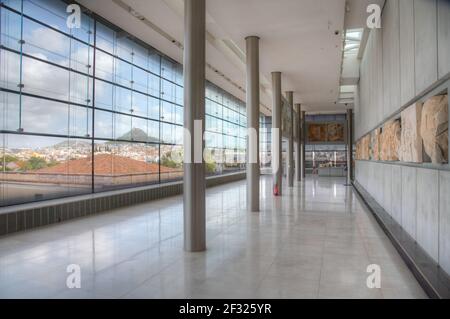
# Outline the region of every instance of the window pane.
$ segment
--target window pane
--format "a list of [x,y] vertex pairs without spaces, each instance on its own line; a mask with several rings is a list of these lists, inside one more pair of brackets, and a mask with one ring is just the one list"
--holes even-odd
[[24,52],[41,59],[45,60],[68,67],[69,63],[71,44],[70,38],[61,33],[48,28],[28,19],[24,18],[24,28],[23,39],[25,42],[23,46]]
[[0,86],[8,89],[15,90],[19,90],[18,86],[20,82],[20,56],[17,54],[9,52],[4,50],[0,50],[0,62],[1,66],[0,71]]
[[161,68],[160,64],[161,57],[156,50],[152,49],[150,49],[149,52],[149,61],[148,59],[149,65],[149,71],[157,75],[160,75],[161,70],[159,69]]
[[71,44],[70,59],[70,67],[73,69],[83,73],[92,75],[93,71],[93,53],[94,53],[92,48],[76,40],[72,40],[70,46]]
[[160,119],[160,100],[155,98],[149,97],[148,102],[148,117],[154,119]]
[[157,76],[152,74],[147,75],[149,76],[148,80],[149,80],[147,93],[153,96],[158,97],[160,96],[160,77]]
[[111,55],[102,52],[98,50],[96,50],[96,60],[95,64],[96,70],[96,77],[111,82],[113,81],[114,59]]
[[178,86],[176,86],[176,93],[175,102],[180,105],[183,105],[184,103],[184,89],[182,87]]
[[131,91],[127,89],[120,87],[116,86],[115,88],[114,86],[115,94],[115,103],[114,110],[118,112],[129,113],[130,115],[132,107],[131,95]]
[[172,83],[165,80],[163,80],[162,83],[162,91],[161,93],[164,99],[171,102],[176,102],[176,85]]
[[92,108],[76,106],[71,104],[69,107],[69,136],[89,137],[93,136],[92,135]]
[[161,145],[161,168],[160,166],[161,172],[161,181],[178,180],[182,178],[183,174],[183,155],[182,146],[178,145],[173,146],[165,145]]
[[162,59],[161,74],[161,75],[163,78],[173,82],[176,82],[177,78],[176,77],[176,68],[174,65],[174,63],[163,57]]
[[160,122],[150,120],[149,122],[148,120],[148,142],[157,143],[160,141],[160,137],[159,139],[160,133]]
[[109,112],[105,111],[95,110],[95,137],[98,138],[103,138],[112,139],[113,137],[113,114]]
[[131,107],[133,111],[132,114],[135,115],[144,117],[148,117],[147,106],[147,102],[148,98],[146,95],[135,92],[132,92],[132,107]]
[[91,182],[90,173],[91,169],[90,144],[82,140],[49,137],[5,134],[4,139],[4,149],[1,167],[3,174],[3,195],[1,205],[9,205],[33,201],[44,200],[66,196],[91,192]]
[[96,43],[97,47],[103,50],[112,54],[114,54],[114,52],[115,32],[113,30],[98,22],[96,22]]
[[26,96],[22,96],[22,128],[25,132],[38,133],[44,133],[62,135],[68,135],[69,105],[51,101]]
[[130,116],[119,114],[115,114],[113,115],[114,119],[114,138],[117,140],[132,140],[131,123],[132,120]]
[[162,108],[161,120],[165,121],[166,122],[174,123],[175,121],[175,105],[172,104],[168,102],[163,101],[161,110]]
[[175,121],[174,121],[176,124],[183,125],[184,120],[183,107],[177,106],[176,105],[174,109],[175,111]]
[[70,72],[70,81],[69,85],[70,91],[70,97],[69,101],[74,103],[92,106],[92,80],[90,77],[74,72]]
[[19,40],[21,39],[21,16],[8,10],[0,10],[0,15],[1,19],[0,23],[1,29],[1,44],[13,50],[20,51],[20,44]]
[[171,124],[163,123],[161,123],[162,129],[161,138],[163,143],[170,143],[172,144],[176,143],[176,126]]
[[222,153],[220,149],[210,148],[206,148],[204,153],[205,155],[205,166],[206,174],[209,175],[213,175],[220,174],[222,171],[222,166],[220,161],[221,159],[221,155]]
[[148,73],[145,71],[139,68],[135,67],[133,67],[133,89],[144,93],[148,93]]
[[99,108],[102,108],[112,110],[113,108],[113,86],[110,84],[106,82],[100,80],[96,80],[95,83],[95,106]]
[[23,57],[23,82],[24,86],[23,91],[29,93],[67,101],[69,98],[69,78],[70,80],[69,72],[58,67],[50,65],[46,63],[35,60],[31,58]]
[[21,125],[19,116],[20,98],[19,94],[12,93],[8,93],[0,90],[0,126],[2,130],[18,131]]
[[115,83],[131,88],[132,80],[132,69],[131,65],[127,62],[122,61],[118,59],[115,59]]
[[133,54],[134,52],[133,60],[133,64],[144,69],[149,70],[149,53],[147,49],[133,42],[131,44],[133,48]]
[[82,13],[81,20],[81,28],[72,28],[71,31],[73,36],[78,39],[92,45],[94,44],[94,36],[93,38],[94,30],[94,23],[93,19],[86,15],[87,14]]
[[131,40],[124,36],[122,36],[117,38],[116,49],[116,55],[120,58],[131,63],[133,60],[133,56]]

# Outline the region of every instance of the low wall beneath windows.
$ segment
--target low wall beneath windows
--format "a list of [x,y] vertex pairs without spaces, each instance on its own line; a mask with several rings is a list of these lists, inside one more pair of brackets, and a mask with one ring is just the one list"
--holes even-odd
[[[89,216],[108,211],[117,208],[130,206],[154,200],[177,195],[182,194],[183,190],[183,183],[180,181],[169,183],[93,194],[79,196],[20,205],[5,207],[0,209],[0,236],[3,235],[57,223],[76,218]],[[217,176],[206,177],[206,186],[211,187],[244,179],[246,175],[245,172],[240,172]]]
[[[60,174],[44,173],[22,172],[2,172],[1,175],[3,181],[7,182],[44,184],[55,185],[78,186],[90,187],[92,182],[92,174]],[[114,186],[123,187],[134,184],[142,184],[155,183],[159,182],[159,173],[161,176],[161,180],[171,180],[178,179],[183,177],[183,171],[175,171],[168,172],[162,172],[126,174],[114,174],[107,175],[95,174],[95,185],[104,185],[108,187]]]

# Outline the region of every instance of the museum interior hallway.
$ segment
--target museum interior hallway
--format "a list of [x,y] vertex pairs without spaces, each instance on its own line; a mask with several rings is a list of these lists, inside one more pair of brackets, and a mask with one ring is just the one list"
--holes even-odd
[[[120,209],[90,217],[86,217],[7,236],[0,241],[0,298],[427,298],[422,289],[370,212],[362,205],[352,187],[346,187],[344,178],[310,177],[291,188],[286,187],[282,197],[271,196],[271,176],[261,176],[261,212],[247,213],[245,180],[207,189],[206,195],[207,233],[207,250],[199,253],[183,252],[183,237],[182,196],[177,196]],[[67,274],[66,268],[70,263],[81,266],[81,289],[66,289]],[[381,289],[367,287],[367,265],[376,264],[381,267]]]

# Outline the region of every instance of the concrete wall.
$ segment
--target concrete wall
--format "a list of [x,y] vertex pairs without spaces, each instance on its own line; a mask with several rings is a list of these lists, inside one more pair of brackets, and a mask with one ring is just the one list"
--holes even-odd
[[368,191],[371,195],[412,238],[450,275],[450,171],[406,166],[368,161],[357,161],[356,170],[356,181]]
[[[388,119],[397,116],[400,110],[415,100],[427,94],[442,78],[448,78],[450,70],[450,0],[387,0],[382,15],[382,29],[371,30],[361,64],[360,81],[355,102],[355,141],[382,124]],[[391,216],[449,275],[450,273],[450,178],[449,166],[430,167],[424,165],[406,166],[397,162],[356,161],[355,178]]]
[[382,29],[371,29],[363,58],[361,61],[359,90],[359,102],[355,107],[355,138],[358,139],[393,115],[417,96],[422,94],[438,80],[448,76],[450,69],[450,0],[387,0],[382,15]]

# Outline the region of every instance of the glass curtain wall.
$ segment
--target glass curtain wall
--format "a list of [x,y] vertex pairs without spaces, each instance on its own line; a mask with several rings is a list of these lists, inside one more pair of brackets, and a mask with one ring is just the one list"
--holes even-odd
[[260,168],[271,168],[271,144],[272,122],[272,118],[268,116],[261,115],[260,118]]
[[317,144],[307,144],[305,148],[305,168],[308,172],[312,172],[314,168],[325,167],[345,167],[347,163],[346,160],[346,145],[338,144],[323,145]]
[[[0,138],[2,144],[0,162],[0,202],[1,206],[177,180],[182,178],[183,100],[183,86],[182,66],[112,25],[90,14],[82,13],[80,28],[68,28],[67,23],[66,3],[60,0],[0,0],[1,33],[0,38]],[[216,174],[245,169],[246,120],[244,103],[210,83],[206,85],[206,134],[207,174]]]

